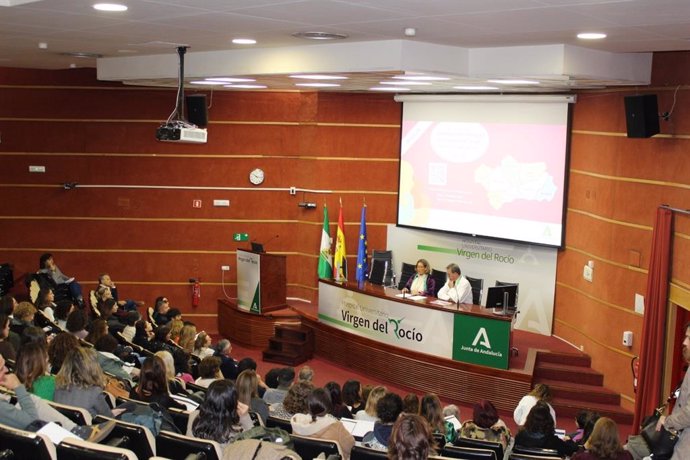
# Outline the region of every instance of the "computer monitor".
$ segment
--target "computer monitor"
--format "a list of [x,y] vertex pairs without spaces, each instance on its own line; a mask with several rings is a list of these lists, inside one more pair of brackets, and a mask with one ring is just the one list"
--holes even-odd
[[251,242],[251,251],[254,252],[259,253],[263,253],[265,252],[264,247],[262,243],[255,242]]
[[508,293],[508,301],[507,308],[515,308],[517,295],[518,285],[516,284],[509,284],[511,285],[506,285],[491,287],[488,288],[486,306],[488,308],[503,308],[504,304],[505,294]]

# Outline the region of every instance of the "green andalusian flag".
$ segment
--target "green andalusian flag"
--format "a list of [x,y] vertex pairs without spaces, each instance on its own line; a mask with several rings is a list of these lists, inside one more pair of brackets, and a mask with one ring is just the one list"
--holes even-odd
[[331,245],[332,241],[329,232],[329,223],[327,207],[324,204],[324,219],[321,237],[320,252],[318,267],[318,274],[319,278],[332,279],[332,262]]

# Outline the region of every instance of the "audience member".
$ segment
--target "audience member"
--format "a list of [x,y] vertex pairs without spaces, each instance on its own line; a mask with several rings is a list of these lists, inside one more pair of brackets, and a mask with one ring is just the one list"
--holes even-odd
[[363,404],[366,405],[366,400],[367,402],[370,392],[373,390],[374,386],[373,384],[366,384],[361,387],[361,392]]
[[216,380],[223,379],[223,375],[220,370],[221,361],[217,356],[211,356],[203,359],[198,367],[199,377],[196,379],[195,384],[202,387],[207,388]]
[[129,381],[131,384],[134,376],[138,375],[138,370],[131,364],[126,363],[114,354],[119,345],[117,340],[111,334],[106,334],[97,340],[94,345],[97,352],[97,359],[100,366],[103,371],[116,377],[122,380]]
[[419,399],[416,393],[408,393],[403,400],[403,412],[410,414],[419,414]]
[[300,413],[304,414],[309,412],[308,411],[307,399],[315,387],[309,382],[295,382],[289,389],[282,403],[278,403],[270,405],[269,410],[271,416],[284,420],[290,420],[293,415]]
[[309,410],[309,414],[295,414],[291,419],[292,432],[298,435],[311,437],[321,439],[337,441],[340,445],[345,460],[349,459],[351,450],[355,443],[354,437],[350,434],[340,421],[331,415],[331,402],[330,397],[327,391],[321,388],[317,388],[312,391],[307,400]]
[[23,430],[27,428],[31,423],[38,419],[38,413],[33,401],[29,393],[25,387],[15,375],[7,372],[4,358],[0,355],[0,384],[10,390],[14,391],[19,403],[20,407],[12,404],[0,398],[0,423],[15,428]]
[[403,402],[399,395],[392,393],[387,393],[377,401],[376,409],[379,421],[375,422],[373,431],[365,435],[362,441],[365,446],[378,450],[387,451],[394,424],[403,410]]
[[14,309],[18,304],[14,296],[9,294],[5,294],[0,300],[0,314],[4,314],[10,317],[12,317]]
[[[324,387],[329,393],[331,399],[332,407],[331,415],[339,419],[343,418],[347,418],[349,419],[353,418],[353,415],[345,404],[343,404],[340,385],[336,381],[332,381],[327,383]],[[308,381],[304,380],[300,379],[300,381]]]
[[83,339],[87,342],[93,345],[103,336],[108,335],[109,327],[105,319],[96,319],[89,324],[88,329],[88,335]]
[[119,299],[119,294],[116,286],[114,282],[108,273],[101,273],[98,278],[99,284],[99,288],[103,287],[107,287],[109,289],[111,296],[125,312],[136,311],[136,307],[139,305],[144,305],[144,301],[135,301],[130,299],[122,300]]
[[314,371],[311,367],[304,365],[299,371],[298,376],[298,380],[303,381],[313,382]]
[[88,333],[86,329],[87,324],[87,320],[84,311],[80,310],[75,310],[68,315],[66,323],[66,330],[72,335],[79,339],[83,340],[87,337]]
[[591,412],[589,416],[586,421],[582,437],[578,445],[583,446],[587,441],[591,435],[593,431],[595,425],[598,420],[601,416],[598,412]]
[[101,415],[111,417],[113,415],[102,394],[106,383],[106,379],[97,361],[96,350],[80,347],[65,357],[62,367],[56,377],[55,402],[85,408],[92,416]]
[[205,331],[201,331],[197,336],[194,343],[194,349],[193,354],[203,360],[206,357],[211,356],[216,352],[211,348],[212,342],[212,338]]
[[456,405],[452,404],[445,406],[444,407],[442,412],[444,418],[450,416],[454,416],[458,421],[462,420],[460,414],[460,410]]
[[633,460],[631,453],[624,449],[620,442],[618,430],[616,423],[608,417],[600,417],[596,423],[591,435],[585,445],[586,451],[575,454],[571,460]]
[[124,326],[121,332],[122,337],[129,342],[133,342],[134,338],[136,334],[136,323],[141,320],[141,316],[139,312],[135,311],[130,311],[124,316],[123,320]]
[[294,381],[295,375],[294,368],[290,367],[282,368],[278,376],[278,387],[274,389],[272,388],[267,389],[262,399],[268,404],[273,404],[283,402],[288,390]]
[[184,326],[184,321],[177,319],[172,319],[168,324],[170,327],[170,338],[175,344],[179,344],[180,334]]
[[49,253],[41,254],[39,261],[39,268],[38,273],[49,275],[55,284],[59,287],[62,285],[66,285],[72,297],[81,308],[84,304],[81,285],[72,277],[68,277],[62,273],[58,266],[55,263],[53,255]]
[[33,321],[36,313],[36,309],[30,302],[20,302],[14,309],[13,318],[10,325],[10,330],[12,331],[21,337],[26,327],[33,326]]
[[20,350],[25,344],[32,343],[38,343],[47,349],[48,343],[48,338],[44,330],[39,327],[34,326],[30,326],[25,328],[23,333],[20,338],[21,340]]
[[343,402],[346,404],[353,415],[364,409],[364,402],[360,382],[356,380],[347,380],[343,386],[342,391]]
[[258,378],[256,372],[253,370],[248,369],[241,372],[238,376],[236,382],[236,386],[239,401],[248,406],[251,410],[259,415],[264,423],[265,424],[269,414],[269,410],[268,406],[258,395]]
[[457,434],[453,424],[449,421],[445,420],[442,413],[442,406],[440,400],[437,395],[432,393],[422,396],[420,403],[420,415],[428,421],[433,433],[443,435],[447,443],[451,443],[455,441]]
[[193,354],[194,350],[195,341],[197,334],[196,327],[193,325],[186,325],[182,327],[180,332],[179,345],[183,350],[189,354]]
[[265,382],[268,388],[274,389],[278,387],[278,378],[280,374],[282,368],[271,368],[266,374],[265,378]]
[[569,434],[569,437],[575,442],[580,445],[585,444],[582,440],[584,433],[585,428],[588,420],[591,416],[592,412],[588,410],[580,410],[576,416],[575,420],[576,424],[576,431]]
[[550,412],[551,408],[545,401],[537,401],[528,414],[523,428],[519,431],[515,438],[515,445],[531,448],[535,447],[540,448],[553,449],[557,451],[559,456],[570,456],[578,450],[577,444],[570,440],[561,440],[555,433],[555,427],[554,420]]
[[54,310],[56,306],[55,302],[55,298],[53,290],[49,288],[41,288],[37,296],[35,303],[36,308],[44,314],[51,322],[55,322]]
[[155,352],[163,350],[168,351],[174,355],[175,347],[169,343],[171,341],[170,332],[170,328],[169,324],[164,326],[160,326],[154,330],[153,337],[150,341],[149,347],[151,351]]
[[57,374],[62,366],[65,357],[81,346],[78,340],[74,335],[67,333],[60,333],[54,338],[48,346],[48,355],[51,368],[51,374]]
[[459,435],[463,438],[475,439],[500,443],[502,445],[505,453],[511,439],[511,432],[505,424],[499,417],[495,407],[490,401],[482,400],[474,405],[473,410],[473,416],[472,420],[467,421],[462,424]]
[[170,309],[170,305],[169,300],[164,296],[162,296],[155,299],[154,312],[152,320],[154,321],[156,326],[158,327],[166,325],[170,320],[168,313]]
[[54,314],[55,324],[63,330],[66,330],[67,319],[70,313],[71,313],[76,309],[72,300],[66,299],[60,301],[56,303],[55,311]]
[[388,446],[388,460],[425,460],[431,456],[436,455],[436,444],[427,421],[423,417],[413,414],[402,414],[394,424]]
[[144,320],[140,320],[135,323],[135,327],[136,331],[132,343],[133,343],[148,351],[156,353],[156,349],[155,351],[151,341],[154,336],[153,328],[150,322]]
[[168,387],[171,394],[179,394],[183,396],[187,396],[186,385],[183,380],[176,378],[173,357],[168,351],[159,351],[155,353],[156,357],[160,358],[164,365]]
[[150,403],[156,403],[166,409],[174,408],[182,410],[186,410],[186,406],[174,400],[170,395],[167,382],[166,367],[162,359],[156,356],[145,358],[139,374],[139,382],[137,386],[130,391],[130,398]]
[[550,403],[552,398],[549,386],[548,385],[539,383],[535,385],[535,386],[530,393],[522,398],[514,411],[514,420],[517,425],[521,426],[525,424],[527,416],[530,411],[538,401],[542,401],[548,405],[555,427],[556,423],[556,415],[554,410]]
[[28,391],[46,400],[50,401],[54,401],[55,385],[55,377],[48,374],[48,352],[43,344],[34,342],[23,345],[20,349],[17,355],[16,366],[16,376]]
[[11,342],[9,338],[10,330],[10,326],[11,318],[7,315],[3,313],[0,313],[0,355],[6,360],[8,359],[14,361],[16,358],[16,351],[15,346]]
[[379,399],[385,395],[387,391],[387,388],[383,386],[375,386],[371,391],[366,401],[366,405],[364,411],[358,411],[355,415],[355,420],[377,421],[379,420],[377,415],[376,408]]
[[[224,446],[234,441],[240,433],[253,427],[253,423],[248,414],[249,407],[238,401],[238,395],[233,383],[228,380],[223,379],[212,382],[209,387],[204,401],[198,408],[190,414],[186,435],[215,441]],[[215,359],[211,357],[205,359]]]
[[118,310],[118,306],[114,299],[109,298],[99,303],[99,310],[101,314],[101,318],[107,322],[109,329],[109,333],[114,334],[120,332],[124,329],[124,324],[120,322],[120,321],[117,315]]
[[214,356],[220,358],[221,362],[221,371],[223,376],[228,379],[233,380],[237,379],[237,362],[231,357],[232,347],[230,341],[226,339],[223,339],[218,342]]

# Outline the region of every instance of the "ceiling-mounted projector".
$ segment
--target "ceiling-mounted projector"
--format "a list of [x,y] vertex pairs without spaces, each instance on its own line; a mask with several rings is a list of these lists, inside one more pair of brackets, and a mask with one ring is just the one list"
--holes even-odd
[[179,71],[178,88],[175,108],[166,121],[159,126],[156,131],[156,139],[160,141],[170,142],[193,143],[207,143],[207,130],[199,128],[195,125],[187,121],[184,117],[184,57],[187,47],[182,46],[177,48],[179,59]]

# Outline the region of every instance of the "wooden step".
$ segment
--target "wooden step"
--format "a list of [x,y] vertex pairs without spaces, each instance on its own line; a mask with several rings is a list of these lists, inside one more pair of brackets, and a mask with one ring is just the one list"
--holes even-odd
[[618,405],[594,403],[560,398],[555,398],[551,404],[556,412],[557,418],[561,419],[565,417],[575,418],[580,410],[589,410],[597,412],[602,416],[608,417],[612,419],[617,423],[621,424],[630,425],[633,423],[633,413],[623,408]]
[[573,383],[577,384],[596,385],[603,386],[603,374],[597,372],[590,368],[586,368],[579,366],[575,366],[563,364],[541,363],[535,366],[533,377],[536,379],[546,379]]
[[544,379],[535,379],[535,383],[540,383],[548,385],[554,398],[560,398],[592,403],[620,405],[620,394],[612,391],[602,386],[596,385],[579,384],[575,385],[563,381]]
[[562,364],[567,365],[583,367],[591,367],[591,357],[587,355],[579,353],[540,352],[537,353],[536,364],[537,366],[542,363]]
[[313,352],[310,348],[308,342],[304,340],[288,340],[281,338],[271,337],[269,340],[269,345],[267,351],[283,351],[291,353],[298,353],[304,355],[306,359],[311,359]]
[[311,328],[300,326],[275,325],[275,337],[283,338],[287,339],[304,340],[308,340],[313,333]]
[[263,361],[284,364],[288,366],[296,366],[303,363],[308,359],[300,353],[289,352],[277,350],[264,350],[262,353]]

